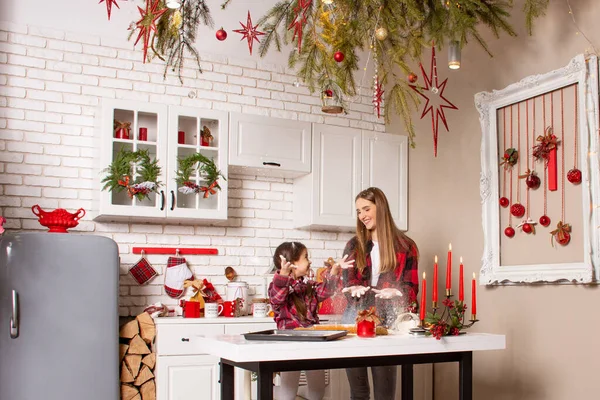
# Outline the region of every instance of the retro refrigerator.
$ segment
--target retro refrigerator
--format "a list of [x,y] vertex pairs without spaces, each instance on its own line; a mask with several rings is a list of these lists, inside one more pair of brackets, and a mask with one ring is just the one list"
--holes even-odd
[[0,400],[119,400],[118,299],[119,259],[117,244],[110,239],[101,236],[51,233],[19,233],[0,236]]

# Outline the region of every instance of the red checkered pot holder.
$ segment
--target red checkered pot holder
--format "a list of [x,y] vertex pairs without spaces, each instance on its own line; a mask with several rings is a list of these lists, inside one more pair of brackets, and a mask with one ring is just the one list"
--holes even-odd
[[183,257],[169,257],[165,274],[165,281],[164,285],[166,294],[172,298],[178,298],[184,293],[184,281],[193,278],[193,275],[186,263],[186,259]]
[[153,277],[157,275],[156,271],[144,256],[129,269],[129,273],[139,285],[143,285],[148,283]]

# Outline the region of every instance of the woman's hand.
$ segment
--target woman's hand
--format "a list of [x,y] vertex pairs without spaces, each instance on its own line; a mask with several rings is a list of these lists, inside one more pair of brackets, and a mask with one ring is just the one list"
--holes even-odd
[[333,266],[331,270],[331,275],[337,275],[340,271],[342,269],[348,269],[354,266],[353,263],[354,265],[355,260],[346,260],[348,257],[348,255],[344,255],[342,259],[338,260]]
[[375,296],[376,298],[385,299],[391,299],[397,297],[401,297],[404,295],[398,289],[392,288],[385,288],[383,289],[373,289],[373,292],[376,293]]
[[280,260],[281,264],[280,275],[285,276],[289,276],[291,273],[296,267],[292,264],[286,260],[286,258],[282,255],[280,255]]
[[364,296],[366,292],[370,289],[370,287],[357,285],[355,286],[350,286],[343,289],[342,288],[342,293],[346,293],[349,292],[352,298],[353,297],[354,297],[358,299],[362,296]]

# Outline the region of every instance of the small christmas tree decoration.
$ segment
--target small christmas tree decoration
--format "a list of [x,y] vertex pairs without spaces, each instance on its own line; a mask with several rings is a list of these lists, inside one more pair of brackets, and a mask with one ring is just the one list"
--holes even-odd
[[518,203],[516,203],[511,206],[510,211],[512,215],[519,218],[523,216],[525,213],[525,208],[522,204]]
[[223,41],[226,40],[227,36],[227,32],[221,27],[216,33],[216,37],[219,41]]
[[541,225],[545,227],[549,226],[551,222],[551,219],[546,215],[542,215],[539,219],[540,226]]
[[510,203],[508,198],[507,198],[503,196],[499,200],[500,207],[501,206],[504,208],[508,207]]
[[411,72],[408,76],[407,78],[410,83],[416,83],[418,79],[418,76],[415,74]]
[[340,51],[336,51],[338,52],[335,52],[333,57],[335,61],[339,63],[343,61],[345,57],[344,53]]
[[117,7],[118,8],[120,8],[116,1],[117,0],[100,0],[98,4],[105,2],[108,16],[108,20],[110,20],[112,7],[113,5]]
[[388,36],[388,30],[384,27],[380,27],[376,29],[375,33],[375,37],[380,41],[381,41],[385,40]]
[[234,32],[242,34],[241,40],[247,39],[250,55],[252,55],[253,46],[253,42],[256,41],[260,43],[258,36],[265,35],[265,33],[257,30],[259,24],[253,25],[250,13],[248,10],[247,18],[247,22],[245,26],[241,21],[240,24],[243,29],[233,30]]
[[581,183],[582,181],[582,173],[579,169],[575,168],[572,169],[567,172],[567,178],[569,182],[576,185]]
[[510,226],[508,226],[504,231],[505,237],[506,235],[509,239],[510,238],[514,237],[515,233],[515,229]]

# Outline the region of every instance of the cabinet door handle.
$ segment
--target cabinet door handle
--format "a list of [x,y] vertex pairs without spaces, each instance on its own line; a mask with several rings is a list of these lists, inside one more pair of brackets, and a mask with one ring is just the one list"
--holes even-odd
[[270,166],[274,166],[279,167],[281,166],[281,164],[273,162],[263,162],[263,165],[268,166],[266,165]]
[[175,206],[175,195],[173,190],[171,190],[171,205],[170,210],[173,211]]
[[18,295],[16,290],[12,290],[12,314],[10,320],[10,337],[15,340],[19,335],[19,316]]
[[161,205],[160,209],[162,212],[165,208],[165,196],[164,191],[161,190]]
[[181,338],[181,341],[184,342],[189,342],[190,339],[188,338]]

